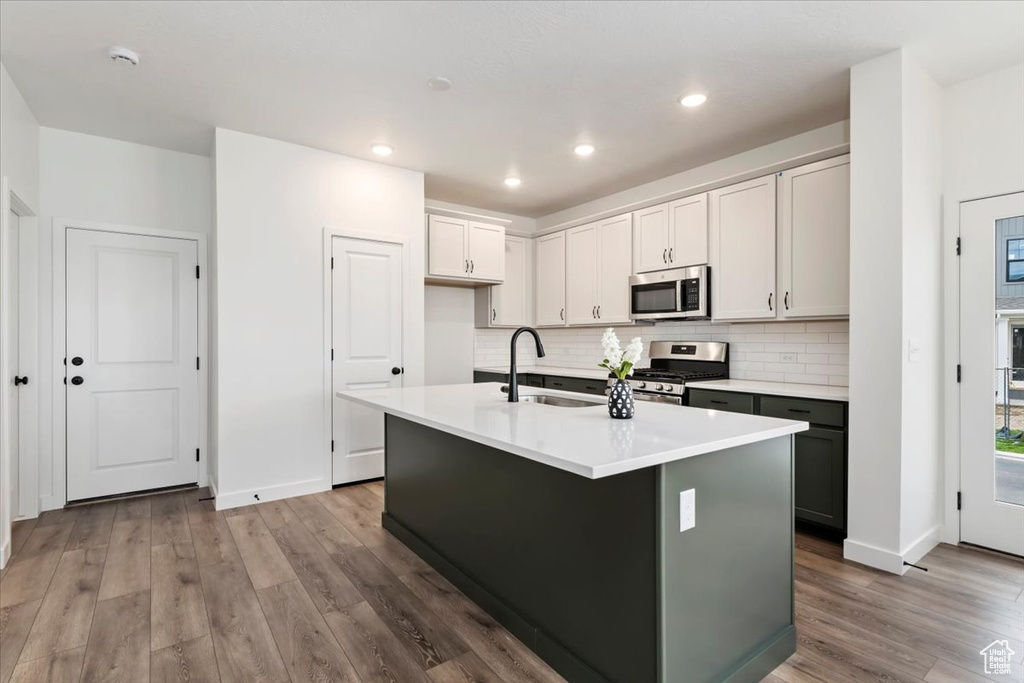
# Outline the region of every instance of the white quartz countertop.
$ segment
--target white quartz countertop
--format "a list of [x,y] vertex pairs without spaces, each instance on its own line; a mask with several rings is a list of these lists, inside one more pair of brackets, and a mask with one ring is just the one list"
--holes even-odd
[[[608,380],[609,372],[600,368],[586,369],[552,366],[528,365],[517,365],[517,372],[521,374],[536,374],[587,379],[595,379]],[[506,367],[475,367],[474,371],[488,372],[502,374],[508,374],[510,368]]]
[[727,379],[695,382],[687,382],[687,387],[697,389],[711,389],[715,390],[814,399],[840,401],[849,402],[849,388],[845,386],[834,386],[750,380]]
[[338,392],[336,396],[439,430],[592,479],[601,478],[808,430],[807,422],[707,410],[650,402],[637,402],[635,418],[628,420],[610,419],[605,400],[583,394],[521,387],[520,396],[540,393],[594,401],[594,406],[569,408],[525,402],[509,403],[498,382]]

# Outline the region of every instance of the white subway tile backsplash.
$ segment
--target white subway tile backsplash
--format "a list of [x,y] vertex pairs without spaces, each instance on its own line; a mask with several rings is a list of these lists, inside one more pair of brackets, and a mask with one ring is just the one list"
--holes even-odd
[[[757,323],[666,323],[653,326],[621,326],[615,329],[623,343],[638,335],[645,342],[645,353],[640,365],[649,364],[647,349],[652,340],[677,341],[729,341],[731,354],[730,375],[737,379],[841,385],[848,385],[849,326],[847,321],[807,322],[787,322]],[[546,352],[546,357],[538,360],[531,339],[523,339],[518,348],[518,363],[525,364],[586,368],[595,368],[602,357],[600,341],[604,328],[545,328],[540,330]],[[508,343],[512,329],[477,329],[475,333],[475,365],[504,367],[509,363]],[[797,355],[797,363],[781,363],[783,353]]]

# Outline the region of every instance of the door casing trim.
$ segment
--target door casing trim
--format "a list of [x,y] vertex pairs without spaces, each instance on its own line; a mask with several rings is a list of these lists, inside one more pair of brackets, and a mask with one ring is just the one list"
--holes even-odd
[[201,272],[198,285],[198,347],[201,359],[199,374],[199,430],[200,456],[198,476],[199,488],[209,485],[210,442],[209,435],[209,372],[211,361],[209,338],[209,274],[207,251],[207,235],[198,232],[158,229],[97,222],[54,218],[53,223],[53,349],[52,365],[54,389],[52,393],[53,492],[47,501],[41,498],[41,510],[61,508],[67,503],[66,471],[67,466],[66,389],[61,382],[65,374],[63,360],[66,356],[66,234],[68,229],[77,229],[197,241],[198,266]]

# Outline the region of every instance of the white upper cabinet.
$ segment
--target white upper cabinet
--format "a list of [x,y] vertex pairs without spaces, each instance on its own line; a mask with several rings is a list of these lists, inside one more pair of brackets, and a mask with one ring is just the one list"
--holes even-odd
[[669,268],[668,254],[670,237],[668,203],[646,208],[633,213],[633,244],[634,272],[639,273],[647,272]]
[[669,236],[670,240],[668,256],[670,268],[707,264],[708,260],[708,215],[707,194],[703,193],[668,203]]
[[558,232],[535,239],[535,267],[536,271],[535,304],[536,326],[565,326],[566,270],[566,232]]
[[476,323],[478,327],[517,327],[532,324],[532,283],[531,279],[532,243],[530,239],[506,235],[504,248],[505,278],[502,284],[484,288],[478,288],[476,292]]
[[501,282],[504,278],[504,247],[505,227],[441,216],[429,215],[427,229],[427,277],[476,282]]
[[708,194],[710,223],[709,236],[709,264],[711,268],[712,317],[717,320],[735,320],[775,318],[779,303],[775,290],[776,282],[776,179],[775,174],[713,191]]
[[470,263],[470,277],[479,280],[494,280],[503,281],[505,274],[505,228],[501,226],[470,222],[468,234],[468,256]]
[[626,214],[566,231],[566,318],[569,325],[629,323],[629,289],[628,280],[631,273],[632,215]]
[[627,214],[605,220],[600,223],[599,236],[599,256],[597,277],[599,282],[598,321],[604,323],[629,323],[630,299],[629,280],[632,262],[632,214]]
[[850,217],[849,156],[845,155],[779,173],[780,233],[780,289],[782,296],[780,317],[791,318],[833,316],[847,316],[849,312],[849,221]]
[[633,272],[640,273],[703,264],[708,262],[708,211],[707,207],[708,195],[704,193],[633,212]]
[[428,275],[448,277],[468,277],[468,257],[467,253],[469,224],[466,220],[430,215],[428,219]]

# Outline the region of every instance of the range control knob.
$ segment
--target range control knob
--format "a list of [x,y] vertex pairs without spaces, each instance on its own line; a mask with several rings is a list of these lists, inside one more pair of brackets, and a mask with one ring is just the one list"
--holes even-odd
[[664,386],[660,383],[658,384],[657,384],[656,388],[658,391],[662,391],[664,390]]
[[646,382],[642,381],[640,381],[637,383],[637,387],[641,389],[646,388]]

